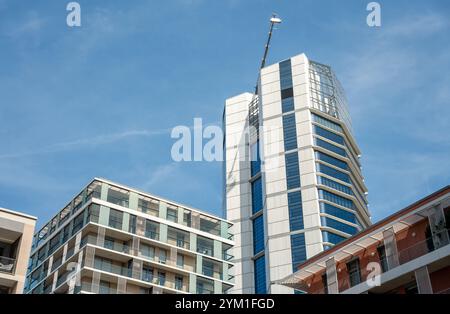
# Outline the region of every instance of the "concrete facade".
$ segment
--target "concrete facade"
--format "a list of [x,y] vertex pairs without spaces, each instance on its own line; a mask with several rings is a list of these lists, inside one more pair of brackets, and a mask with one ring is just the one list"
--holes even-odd
[[20,294],[23,292],[26,274],[32,243],[34,230],[37,218],[22,213],[0,208],[0,293],[13,294]]

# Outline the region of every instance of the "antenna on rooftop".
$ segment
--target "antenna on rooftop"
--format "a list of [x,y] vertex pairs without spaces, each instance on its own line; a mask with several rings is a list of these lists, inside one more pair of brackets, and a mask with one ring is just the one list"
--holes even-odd
[[[283,22],[282,21],[275,13],[271,15],[270,22],[270,27],[267,40],[265,47],[264,53],[260,67],[260,69],[264,68],[265,66],[268,53],[272,36],[273,31],[274,27],[275,24],[279,24]],[[258,88],[258,84],[256,84],[255,90],[255,94],[257,94]]]

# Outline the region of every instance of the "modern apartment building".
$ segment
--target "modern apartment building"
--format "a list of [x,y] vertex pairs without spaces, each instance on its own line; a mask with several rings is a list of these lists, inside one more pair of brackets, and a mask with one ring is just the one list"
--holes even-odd
[[27,267],[31,249],[36,219],[37,218],[24,214],[6,209],[0,208],[0,294],[20,294],[23,292]]
[[263,68],[260,73],[257,94],[245,93],[226,100],[223,119],[225,132],[225,209],[227,219],[233,223],[232,232],[235,236],[234,259],[235,286],[230,293],[294,293],[294,289],[274,284],[278,280],[292,274],[296,267],[308,258],[330,248],[371,225],[366,198],[367,190],[361,173],[360,152],[354,138],[344,92],[332,69],[328,66],[310,60],[302,54]]
[[225,293],[234,285],[229,270],[233,265],[230,261],[232,257],[227,253],[234,243],[228,229],[232,226],[229,222],[198,210],[102,179],[95,179],[86,187],[45,225],[34,237],[32,253],[28,269],[26,292],[37,294],[66,294],[83,293],[120,294],[124,293],[141,294],[154,294],[187,293],[210,294]]
[[[355,236],[342,242],[329,250],[317,255],[300,265],[296,273],[280,281],[281,284],[296,288],[312,294],[359,294],[363,293],[376,294],[450,294],[450,243],[449,239],[450,223],[450,185],[440,190],[377,223]],[[377,282],[374,275],[380,274]]]

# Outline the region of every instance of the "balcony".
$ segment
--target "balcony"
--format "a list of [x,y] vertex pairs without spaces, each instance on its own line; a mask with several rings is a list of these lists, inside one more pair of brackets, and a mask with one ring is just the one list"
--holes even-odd
[[16,265],[16,260],[12,258],[0,256],[0,272],[7,273],[11,274],[14,273],[15,263]]
[[170,244],[175,245],[178,247],[182,248],[189,249],[190,245],[190,242],[186,240],[185,241],[185,237],[178,237],[175,235],[170,235],[170,233],[167,237],[169,245]]

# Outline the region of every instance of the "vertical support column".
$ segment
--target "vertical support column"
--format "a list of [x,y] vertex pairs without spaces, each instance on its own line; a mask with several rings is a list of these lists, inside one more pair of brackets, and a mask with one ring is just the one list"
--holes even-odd
[[165,242],[166,244],[167,240],[167,236],[168,226],[164,224],[160,224],[159,232],[160,234],[159,239],[161,242]]
[[95,248],[88,246],[85,251],[84,265],[87,267],[92,268],[94,268],[95,254]]
[[109,225],[109,222],[110,208],[102,205],[100,206],[99,219],[99,224],[107,226]]
[[126,292],[127,280],[125,278],[121,277],[118,278],[117,287],[117,294],[126,294]]
[[223,293],[222,282],[215,280],[214,281],[214,294],[221,294]]
[[229,267],[227,262],[222,262],[222,280],[227,281],[229,281]]
[[126,212],[123,212],[123,218],[122,227],[122,231],[128,232],[129,230],[129,224],[130,218],[130,214]]
[[218,241],[219,240],[214,240],[214,250],[213,255],[215,258],[222,259],[222,242]]
[[224,221],[219,222],[221,223],[221,229],[220,236],[224,238],[228,239],[228,232],[229,228],[228,227],[228,223]]
[[339,294],[337,275],[336,267],[336,263],[334,257],[329,259],[326,262],[326,270],[327,284],[328,294]]
[[65,262],[67,258],[68,244],[69,243],[66,243],[63,248],[63,250],[62,263],[64,263]]
[[178,207],[178,210],[177,221],[179,224],[183,224],[184,213],[184,209],[182,207]]
[[197,280],[197,276],[194,274],[190,273],[189,276],[189,293],[195,294],[197,293],[196,288]]
[[202,274],[202,256],[200,255],[196,255],[196,273],[201,274]]
[[46,276],[49,276],[51,272],[53,264],[54,255],[53,255],[51,256],[50,257],[48,263],[48,268]]
[[52,293],[56,288],[57,282],[59,270],[56,270],[53,275],[52,289]]
[[145,236],[145,229],[146,219],[142,217],[138,216],[137,215],[136,230],[136,234],[139,236]]
[[414,271],[419,294],[433,294],[431,282],[427,266],[424,266]]
[[97,294],[100,292],[100,275],[102,275],[98,272],[93,272],[92,281],[91,292]]
[[163,219],[166,219],[167,215],[167,204],[161,201],[159,204],[159,217]]
[[196,252],[197,250],[197,236],[196,234],[191,232],[190,235],[190,250]]
[[384,244],[386,252],[386,255],[388,267],[389,270],[399,265],[399,260],[395,234],[393,227],[383,231]]
[[109,185],[105,183],[101,183],[101,191],[100,196],[101,200],[106,201],[107,201],[109,186]]
[[74,254],[78,252],[80,248],[81,240],[82,233],[80,231],[76,236],[75,240],[74,253]]
[[129,207],[130,209],[138,211],[138,201],[139,197],[137,193],[133,192],[130,192],[129,197]]
[[173,247],[171,247],[170,250],[170,254],[168,264],[172,266],[177,266],[177,256],[178,252],[177,248]]
[[98,227],[98,231],[96,245],[102,247],[104,247],[105,239],[105,235],[106,229],[103,227]]
[[135,256],[139,256],[140,255],[139,253],[140,239],[138,237],[134,236],[133,235],[132,246],[132,250],[131,254]]
[[141,280],[142,269],[143,265],[142,261],[135,259],[133,259],[132,270],[132,278],[136,279]]
[[436,250],[450,243],[449,234],[446,228],[446,222],[442,204],[438,204],[438,205],[428,209],[427,214],[431,231],[434,247]]
[[192,223],[192,228],[200,230],[200,214],[195,212],[192,212],[192,217],[191,215]]

